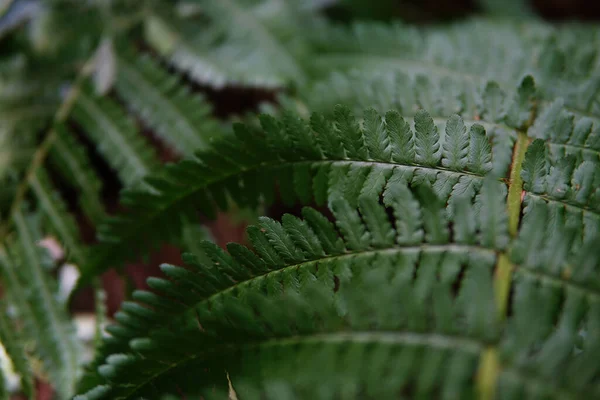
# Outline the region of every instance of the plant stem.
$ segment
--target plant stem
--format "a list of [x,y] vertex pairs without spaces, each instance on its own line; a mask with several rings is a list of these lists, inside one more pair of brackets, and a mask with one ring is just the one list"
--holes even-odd
[[[508,222],[508,232],[512,239],[517,236],[520,221],[522,201],[523,181],[521,177],[522,167],[529,141],[526,131],[518,131],[518,137],[513,152],[508,188],[507,202]],[[477,379],[479,398],[483,400],[493,400],[495,397],[498,377],[501,370],[497,346],[491,345],[486,348],[481,356]],[[512,272],[514,268],[506,252],[500,252],[498,256],[494,279],[494,287],[495,299],[499,320],[503,321],[507,315],[512,278]]]

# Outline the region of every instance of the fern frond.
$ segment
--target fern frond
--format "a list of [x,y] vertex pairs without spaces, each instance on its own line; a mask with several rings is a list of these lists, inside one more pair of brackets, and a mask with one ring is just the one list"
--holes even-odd
[[17,259],[9,260],[6,254],[2,257],[3,278],[8,280],[9,295],[8,300],[15,303],[19,318],[23,322],[25,337],[34,341],[36,353],[42,360],[45,372],[49,375],[60,396],[66,398],[73,394],[80,370],[79,345],[75,337],[74,330],[63,304],[58,301],[54,282],[42,264],[40,253],[41,249],[36,245],[37,238],[30,225],[34,222],[28,219],[20,210],[13,214],[17,243],[10,248],[12,252],[18,251]]
[[[526,75],[531,75],[536,79],[544,100],[551,101],[558,97],[564,97],[567,106],[580,116],[590,116],[596,120],[600,119],[598,73],[600,66],[594,56],[598,42],[598,31],[594,26],[587,29],[561,29],[530,21],[525,22],[504,22],[484,20],[472,20],[442,28],[422,29],[397,24],[390,26],[374,23],[357,23],[350,27],[321,25],[321,29],[313,29],[313,43],[316,60],[310,64],[317,77],[326,78],[334,71],[359,71],[366,76],[402,72],[412,78],[425,74],[437,87],[446,81],[446,97],[455,86],[461,92],[471,94],[478,87],[491,80],[498,82],[503,90],[508,90]],[[572,65],[566,62],[568,53],[578,61]],[[467,98],[467,104],[474,100]]]
[[59,240],[64,246],[72,260],[80,265],[85,259],[85,251],[80,241],[79,235],[79,231],[73,216],[68,213],[66,205],[60,196],[52,186],[48,177],[43,169],[39,169],[36,173],[30,180],[30,186],[37,201],[39,211],[47,222],[44,227],[46,232],[55,234]]
[[95,144],[97,148],[117,173],[122,182],[126,185],[134,184],[149,173],[156,164],[156,158],[153,150],[140,134],[134,123],[117,104],[107,98],[101,98],[94,95],[88,86],[80,92],[72,112],[72,116],[77,123],[81,125],[85,132]]
[[[348,108],[338,106],[331,121],[316,113],[309,123],[291,115],[284,116],[281,121],[266,115],[261,118],[261,129],[236,125],[236,136],[218,141],[214,148],[197,153],[198,160],[188,160],[166,168],[161,178],[146,179],[146,183],[152,187],[146,191],[132,190],[123,193],[123,204],[131,207],[131,212],[110,220],[99,229],[100,237],[107,243],[95,251],[97,257],[82,277],[82,283],[95,271],[122,262],[123,256],[141,248],[140,244],[157,243],[161,240],[177,238],[181,231],[181,222],[195,219],[196,210],[209,217],[215,214],[216,207],[227,208],[229,197],[241,205],[255,207],[261,198],[268,204],[273,198],[274,184],[278,185],[283,201],[290,205],[299,201],[305,204],[313,199],[319,204],[323,204],[326,196],[338,190],[342,197],[353,201],[365,182],[377,182],[378,187],[372,187],[364,190],[379,191],[388,178],[416,183],[427,181],[431,184],[436,194],[445,199],[464,194],[473,196],[479,187],[494,155],[509,152],[508,160],[500,156],[500,161],[510,161],[510,147],[503,149],[496,145],[493,153],[480,125],[470,125],[460,132],[461,140],[474,145],[470,153],[461,153],[460,164],[444,166],[441,145],[447,136],[446,129],[439,131],[430,115],[423,111],[415,115],[415,130],[397,113],[389,111],[384,118],[371,109],[365,113],[377,126],[374,130],[367,124],[362,128]],[[414,150],[408,151],[405,146],[407,142],[412,144]],[[180,216],[175,221],[172,212]],[[497,168],[506,170],[506,165]]]
[[[445,123],[448,116],[457,113],[469,123],[482,125],[490,136],[495,155],[493,167],[494,173],[500,176],[506,173],[512,154],[510,150],[516,138],[513,127],[506,122],[507,110],[513,105],[513,99],[494,82],[489,82],[485,85],[463,89],[446,80],[439,84],[425,76],[420,75],[413,79],[403,73],[387,74],[379,74],[371,77],[351,72],[347,74],[335,73],[328,79],[318,83],[300,98],[309,109],[319,109],[328,114],[332,113],[336,103],[353,104],[357,112],[364,106],[370,105],[380,111],[396,109],[406,118],[413,117],[418,110],[426,109],[434,119],[439,130],[445,130]],[[283,98],[284,103],[288,109],[297,109],[296,105],[291,99]],[[524,106],[525,116],[529,112]]]
[[180,84],[177,78],[172,76],[147,56],[142,56],[121,52],[118,59],[118,73],[116,85],[117,92],[142,120],[146,124],[152,128],[161,138],[180,153],[190,157],[195,151],[205,147],[211,137],[215,137],[219,135],[220,128],[216,120],[211,117],[211,107],[202,97],[190,93],[188,88]]
[[[453,217],[426,183],[410,189],[404,182],[389,183],[379,194],[360,195],[357,210],[341,197],[329,201],[339,231],[322,215],[305,207],[305,221],[287,215],[282,223],[263,218],[260,225],[247,230],[255,253],[238,245],[228,245],[229,254],[207,242],[204,247],[213,264],[201,265],[188,258],[188,267],[162,266],[168,279],[151,278],[148,282],[154,292],[138,292],[116,317],[120,324],[109,329],[112,335],[106,347],[115,351],[99,369],[98,386],[77,399],[134,398],[151,393],[197,393],[204,396],[216,388],[225,389],[230,378],[240,396],[253,393],[262,382],[279,381],[299,397],[330,398],[341,392],[348,398],[387,398],[409,388],[424,397],[473,398],[477,394],[474,379],[489,346],[500,346],[503,356],[500,361],[498,385],[492,388],[502,398],[513,398],[518,392],[531,396],[538,391],[551,398],[597,395],[599,366],[588,366],[600,350],[600,337],[595,334],[581,338],[578,333],[582,323],[592,329],[599,321],[596,295],[590,291],[588,299],[566,279],[549,280],[526,260],[538,261],[538,248],[532,247],[531,232],[542,238],[551,219],[547,215],[527,213],[523,233],[511,246],[516,269],[514,314],[506,320],[507,331],[501,329],[491,279],[509,241],[505,185],[487,178],[477,199],[459,197]],[[600,263],[594,251],[598,236],[581,249],[571,249],[568,243],[555,247],[570,231],[564,224],[555,228],[556,236],[542,248],[556,266],[587,265],[580,270],[582,280],[594,274]],[[562,311],[556,306],[561,290],[566,290],[565,310],[556,328],[552,325]],[[581,365],[591,368],[589,374],[575,378]],[[528,330],[533,312],[537,317],[536,330]],[[341,248],[327,244],[342,237]],[[416,212],[405,213],[407,201]],[[575,344],[585,351],[573,354]],[[539,388],[540,379],[552,384]],[[559,376],[569,370],[569,378]],[[404,237],[416,238],[405,243]],[[533,289],[540,295],[529,295]]]
[[524,188],[527,192],[526,199],[531,202],[540,202],[553,208],[558,207],[564,210],[570,220],[579,221],[585,228],[586,236],[595,235],[600,229],[600,144],[599,137],[591,120],[587,118],[575,119],[574,115],[564,110],[563,104],[560,100],[548,106],[532,127],[532,136],[538,138],[530,146],[523,165]]
[[[229,255],[210,243],[205,244],[205,251],[212,259],[212,266],[199,265],[190,260],[187,268],[166,265],[162,267],[169,280],[151,278],[148,282],[153,289],[169,298],[148,292],[136,292],[133,298],[142,304],[126,303],[123,310],[115,316],[121,324],[108,329],[113,337],[107,340],[107,350],[126,351],[131,339],[133,347],[148,364],[152,360],[153,389],[168,390],[167,376],[176,377],[179,368],[195,368],[204,364],[211,372],[204,374],[206,388],[224,379],[221,362],[213,363],[213,357],[204,351],[212,348],[221,360],[232,360],[227,355],[252,358],[256,356],[272,358],[271,350],[282,346],[319,346],[337,348],[345,343],[367,348],[374,345],[399,349],[414,346],[429,353],[438,368],[445,350],[470,359],[468,376],[474,371],[481,338],[495,338],[496,330],[493,317],[494,301],[491,291],[481,291],[477,302],[462,301],[453,305],[451,315],[464,315],[466,324],[473,329],[464,337],[451,321],[427,323],[431,303],[451,295],[451,288],[463,267],[475,275],[477,283],[491,285],[491,274],[496,258],[493,248],[481,246],[474,229],[468,239],[471,243],[449,243],[448,222],[434,221],[444,208],[427,186],[414,195],[403,182],[382,189],[388,207],[403,221],[414,216],[402,213],[405,195],[417,198],[416,207],[419,211],[416,223],[425,233],[417,243],[405,244],[396,240],[408,232],[396,231],[377,195],[365,195],[360,198],[360,215],[341,197],[330,202],[343,238],[339,245],[331,246],[332,240],[340,240],[333,224],[314,210],[304,209],[305,221],[286,215],[283,224],[269,219],[262,219],[260,226],[249,228],[249,236],[256,253],[237,245],[229,245]],[[143,382],[150,383],[145,372],[136,374],[141,358],[133,354],[111,355],[100,369],[110,388],[101,398],[139,396],[148,390]],[[170,344],[175,339],[191,344],[184,353],[174,354]],[[462,285],[463,296],[470,298],[476,282]],[[229,373],[245,373],[244,368],[227,361]],[[120,382],[139,382],[139,386],[120,386]],[[276,298],[275,303],[257,293],[267,293]],[[438,281],[437,272],[443,265],[444,278]],[[323,284],[321,291],[311,292],[311,286]],[[382,291],[375,296],[368,296],[377,286]],[[277,295],[283,292],[294,298],[285,300]],[[212,347],[213,340],[220,340],[223,346]],[[418,379],[416,370],[406,380]],[[261,316],[251,323],[259,309]],[[399,300],[405,307],[393,306]],[[433,387],[423,387],[426,393]]]
[[[161,51],[176,69],[187,72],[195,81],[218,88],[228,84],[267,87],[281,87],[290,81],[301,83],[305,81],[305,74],[297,58],[307,52],[303,42],[296,37],[302,34],[302,21],[308,10],[295,6],[289,2],[281,2],[226,0],[222,1],[206,0],[201,2],[202,9],[210,20],[208,24],[204,21],[202,32],[197,33],[198,21],[193,34],[173,27],[189,25],[189,21],[170,22],[166,19],[155,15],[147,20],[146,39]],[[164,37],[170,38],[167,44]]]
[[[5,350],[7,355],[12,363],[15,373],[19,376],[23,392],[30,398],[34,398],[33,375],[24,350],[23,338],[19,338],[15,333],[15,324],[7,318],[7,309],[5,305],[5,300],[1,303],[0,322],[0,341],[2,346]],[[5,263],[0,260],[0,265]],[[6,378],[2,375],[2,379]]]
[[[513,86],[527,73],[530,41],[534,40],[541,27],[528,21],[527,24],[495,22],[487,20],[472,20],[467,22],[454,24],[445,28],[420,29],[412,26],[396,23],[390,26],[378,23],[359,22],[348,27],[324,24],[310,34],[317,58],[312,65],[313,71],[320,76],[329,74],[331,70],[346,71],[357,69],[370,73],[402,71],[411,76],[423,74],[440,81],[445,77],[466,85],[477,84],[492,79]],[[509,65],[504,61],[509,58],[514,61]],[[468,55],[478,54],[476,60]]]
[[75,138],[72,132],[62,125],[55,125],[56,138],[50,151],[49,158],[50,163],[54,166],[63,178],[66,183],[79,192],[79,204],[86,215],[93,223],[97,223],[105,216],[105,211],[100,199],[100,195],[102,184],[97,174],[94,170],[84,148]]
[[[563,207],[546,206],[526,199],[525,214],[519,236],[513,246],[511,253],[512,260],[519,265],[513,285],[514,295],[512,305],[515,314],[508,325],[510,339],[505,340],[501,348],[503,357],[522,366],[523,370],[535,375],[540,379],[552,379],[556,385],[568,390],[555,393],[518,382],[513,373],[501,373],[500,383],[509,386],[513,392],[525,397],[538,393],[548,396],[566,396],[569,390],[581,390],[588,385],[595,385],[600,368],[589,359],[600,345],[596,327],[600,321],[600,281],[598,277],[600,258],[597,248],[600,243],[597,231],[586,237],[582,244],[580,234],[582,227],[580,222],[571,218]],[[589,390],[588,395],[594,397],[600,394],[597,387]],[[575,348],[583,350],[580,356],[573,352]],[[530,306],[535,303],[540,305],[534,308]]]
[[576,27],[567,25],[545,40],[539,51],[539,56],[537,65],[539,78],[549,99],[564,98],[565,104],[571,112],[580,117],[586,116],[594,119],[594,123],[599,123],[600,107],[600,61],[597,56],[597,50],[600,43],[600,33],[596,26],[582,27]]

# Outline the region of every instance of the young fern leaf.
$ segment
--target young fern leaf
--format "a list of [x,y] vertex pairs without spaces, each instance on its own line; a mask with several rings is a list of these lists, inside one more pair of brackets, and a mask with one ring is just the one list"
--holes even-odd
[[[273,200],[274,183],[278,185],[283,201],[289,205],[300,201],[305,204],[315,198],[321,205],[327,196],[330,200],[341,196],[353,208],[357,207],[358,194],[381,191],[389,177],[401,175],[406,182],[418,183],[428,181],[438,197],[451,200],[455,195],[467,193],[474,195],[479,187],[492,156],[492,148],[484,143],[483,129],[478,124],[453,135],[462,135],[461,142],[469,144],[468,151],[476,152],[476,156],[462,160],[463,168],[443,166],[442,144],[445,140],[445,130],[438,131],[431,117],[424,111],[415,116],[416,130],[411,129],[403,118],[392,112],[388,114],[390,121],[372,110],[367,110],[366,115],[378,125],[374,130],[370,123],[363,128],[348,108],[338,106],[331,121],[317,114],[313,115],[310,123],[289,114],[278,120],[269,116],[261,116],[261,129],[239,125],[235,126],[235,137],[228,137],[216,142],[213,148],[198,152],[195,160],[187,160],[166,168],[160,178],[145,179],[150,188],[124,191],[122,201],[130,209],[128,213],[110,220],[99,228],[100,238],[107,243],[96,249],[94,258],[79,283],[84,285],[92,275],[103,269],[123,262],[127,255],[141,250],[141,246],[175,238],[181,234],[181,222],[195,219],[197,211],[210,217],[215,215],[215,208],[227,208],[227,197],[244,206],[256,206],[261,198],[267,203]],[[405,151],[405,143],[414,143],[415,151]],[[173,213],[180,216],[174,220]]]
[[212,107],[201,97],[190,93],[188,88],[179,83],[177,78],[172,76],[148,56],[142,56],[131,51],[120,51],[118,58],[118,74],[115,88],[117,92],[134,112],[166,142],[180,153],[189,157],[197,150],[206,146],[210,138],[218,135],[221,129],[216,121],[210,115]]

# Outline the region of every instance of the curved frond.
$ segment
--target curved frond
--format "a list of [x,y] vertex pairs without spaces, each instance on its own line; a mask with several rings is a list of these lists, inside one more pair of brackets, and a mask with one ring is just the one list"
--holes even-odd
[[[195,393],[208,395],[216,389],[225,390],[231,380],[239,396],[252,396],[264,382],[281,382],[282,387],[300,397],[330,398],[341,392],[348,398],[380,398],[406,390],[428,396],[471,398],[477,394],[476,376],[485,363],[485,355],[490,347],[500,346],[503,355],[498,364],[498,385],[491,388],[502,398],[541,393],[554,399],[600,393],[596,379],[600,372],[598,366],[587,366],[600,350],[600,338],[595,334],[582,338],[576,333],[582,322],[593,329],[599,320],[596,306],[572,288],[570,283],[560,279],[555,291],[566,290],[565,310],[555,327],[561,296],[545,290],[545,280],[538,289],[527,277],[533,266],[526,260],[538,260],[538,249],[529,242],[532,231],[544,236],[538,225],[547,226],[553,220],[546,215],[527,213],[523,235],[512,246],[516,282],[515,313],[507,318],[505,331],[497,311],[492,280],[502,253],[508,244],[505,184],[487,179],[477,199],[459,198],[452,218],[443,202],[426,185],[414,185],[412,190],[403,182],[388,183],[381,193],[360,195],[356,209],[341,197],[329,201],[336,225],[311,208],[303,209],[304,221],[288,215],[280,223],[266,218],[248,231],[254,251],[230,243],[228,253],[207,242],[204,246],[213,263],[201,265],[188,258],[188,267],[162,266],[166,279],[151,278],[148,282],[154,292],[138,292],[116,317],[120,324],[112,327],[106,347],[109,355],[89,391],[78,399],[135,398],[151,393]],[[591,246],[572,251],[568,242],[549,256],[558,266],[572,265],[583,260],[583,280],[600,266]],[[563,224],[554,230],[561,239],[570,232]],[[590,373],[574,379],[583,362]],[[540,323],[532,330],[526,330],[533,318]],[[579,356],[571,351],[575,345],[584,350]],[[342,239],[340,246],[330,246],[334,238]],[[554,252],[556,241],[543,248]],[[404,212],[407,204],[412,204],[413,213]],[[570,379],[560,376],[567,369]],[[539,381],[552,382],[539,388]],[[540,296],[529,294],[536,289]]]
[[[480,124],[467,125],[457,116],[453,120],[459,131],[454,133],[447,124],[440,130],[426,111],[420,111],[414,118],[414,124],[410,124],[397,112],[391,111],[382,116],[374,110],[367,110],[362,127],[347,107],[337,107],[331,119],[315,113],[309,122],[289,114],[278,120],[267,115],[261,116],[261,129],[237,124],[235,136],[217,142],[213,149],[198,152],[196,160],[187,160],[166,168],[161,177],[145,180],[151,189],[124,192],[122,201],[127,206],[133,206],[127,214],[109,220],[99,231],[106,244],[95,252],[96,258],[89,270],[84,272],[81,283],[94,271],[115,265],[134,250],[141,250],[141,245],[179,237],[183,220],[193,220],[198,209],[204,215],[213,216],[217,208],[227,208],[229,197],[240,205],[255,207],[261,199],[268,204],[273,200],[275,183],[285,204],[316,202],[322,204],[336,192],[349,201],[354,202],[361,190],[378,192],[388,179],[414,183],[429,182],[437,195],[452,202],[456,195],[474,196],[481,184],[484,175],[496,161],[498,170],[506,170],[508,166],[499,163],[510,162],[510,142],[491,146]],[[449,134],[466,145],[457,156],[441,148]],[[495,156],[508,152],[508,157]]]
[[[304,209],[304,221],[288,215],[281,223],[265,218],[258,227],[249,228],[248,233],[255,252],[232,243],[227,254],[209,242],[204,245],[213,265],[200,265],[189,259],[187,268],[163,265],[162,269],[169,279],[152,278],[147,282],[157,293],[135,292],[136,303],[126,303],[116,317],[120,324],[108,329],[112,336],[106,343],[109,356],[99,370],[111,389],[91,391],[88,398],[128,398],[142,395],[147,390],[167,391],[182,370],[208,369],[199,377],[206,388],[224,383],[224,367],[230,375],[247,373],[243,366],[230,360],[260,357],[272,358],[275,350],[302,354],[302,348],[336,352],[349,345],[370,353],[372,347],[393,351],[424,351],[430,355],[433,368],[439,368],[446,356],[463,359],[469,366],[462,377],[472,376],[477,366],[477,356],[484,344],[497,336],[493,293],[475,285],[490,286],[496,256],[494,248],[483,246],[478,232],[488,229],[478,223],[460,242],[450,242],[449,221],[434,220],[433,216],[446,211],[427,185],[414,193],[402,182],[381,190],[386,206],[378,202],[379,194],[361,195],[358,211],[341,198],[332,200],[331,207],[336,219],[335,226],[315,210]],[[457,297],[469,298],[477,292],[479,301],[447,302],[454,297],[452,288],[462,273],[468,276]],[[409,223],[413,217],[402,212],[407,197],[412,199],[420,217]],[[461,333],[452,315],[461,315],[469,329]],[[414,235],[417,230],[425,233],[415,242],[407,243],[401,238]],[[175,355],[174,342],[190,344]],[[419,378],[417,370],[396,388]],[[130,341],[135,352],[118,355],[114,352],[127,352]],[[432,383],[423,387],[424,394],[434,390]],[[387,208],[400,219],[389,220]],[[462,386],[454,390],[469,392],[468,386]],[[187,385],[184,376],[176,385]],[[375,289],[378,296],[366,296]],[[460,203],[471,202],[462,196]],[[343,234],[341,242],[336,227]]]

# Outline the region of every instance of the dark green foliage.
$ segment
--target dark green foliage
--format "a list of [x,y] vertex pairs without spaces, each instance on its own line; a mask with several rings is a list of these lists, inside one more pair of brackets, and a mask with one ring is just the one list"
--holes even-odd
[[140,57],[132,52],[123,51],[118,58],[118,74],[116,82],[116,90],[134,112],[170,145],[183,155],[190,156],[196,150],[205,147],[211,137],[218,136],[220,129],[218,125],[209,115],[211,111],[210,106],[200,97],[191,95],[188,88],[180,84],[177,78],[170,75],[147,56]]
[[[3,280],[8,283],[7,303],[16,309],[23,326],[18,335],[22,340],[33,340],[35,349],[46,369],[50,373],[56,389],[61,397],[69,397],[74,391],[74,387],[79,374],[81,365],[79,349],[79,344],[74,338],[74,329],[63,306],[57,298],[55,285],[42,262],[41,249],[35,244],[39,238],[34,219],[25,217],[20,211],[13,216],[18,235],[18,242],[11,246],[13,253],[9,255],[2,255],[0,262]],[[16,362],[20,369],[25,368],[16,355]],[[10,357],[15,357],[14,352]],[[26,374],[23,379],[28,379]]]
[[[474,18],[441,25],[414,26],[398,22],[332,21],[328,1],[207,0],[179,1],[89,0],[85,4],[12,0],[0,12],[1,55],[0,68],[0,264],[2,295],[0,338],[27,395],[33,397],[38,378],[51,382],[57,398],[100,399],[152,398],[329,399],[559,399],[600,398],[600,280],[600,232],[599,37],[597,27],[572,23],[556,26],[528,17],[525,3],[481,1],[482,9],[519,14],[519,19]],[[150,253],[167,243],[185,249],[182,266],[162,264],[162,276],[147,279],[148,290],[129,291],[104,338],[97,327],[95,356],[80,379],[84,353],[69,316],[63,262],[81,272],[77,289],[94,283],[97,322],[106,312],[99,274]],[[218,247],[201,224],[226,212],[253,216],[244,243]],[[56,239],[65,255],[51,258],[40,247],[40,239]],[[245,111],[249,97],[264,114],[249,113],[219,122],[212,116]],[[293,213],[274,219],[263,216],[282,207]],[[119,206],[111,200],[122,186]],[[9,396],[0,383],[0,398]]]
[[[364,113],[378,125],[374,128],[367,123],[363,128],[347,107],[336,107],[332,123],[318,114],[313,115],[310,123],[289,114],[280,121],[266,115],[261,117],[261,130],[239,125],[235,126],[235,135],[215,143],[213,148],[198,152],[195,160],[187,160],[166,168],[160,178],[147,179],[148,190],[128,190],[123,195],[122,202],[126,205],[145,204],[120,217],[110,219],[108,223],[100,227],[100,236],[106,243],[94,252],[98,257],[84,274],[83,282],[99,269],[121,262],[135,249],[180,235],[181,226],[176,222],[194,219],[198,211],[207,216],[214,216],[217,208],[227,207],[226,195],[242,206],[255,206],[261,198],[268,203],[273,197],[274,184],[278,183],[283,200],[291,204],[301,200],[305,205],[312,198],[320,203],[324,192],[331,199],[341,197],[354,208],[362,187],[367,192],[381,190],[389,178],[416,183],[429,182],[437,195],[445,199],[456,194],[475,193],[492,158],[490,145],[479,125],[453,133],[451,128],[440,132],[429,115],[424,111],[415,116],[414,131],[403,118],[392,112],[386,114],[390,119],[390,123],[371,108]],[[459,153],[459,160],[445,167],[441,142],[446,143],[446,136],[469,145]],[[345,138],[343,144],[332,149],[334,134]],[[175,211],[182,217],[174,221],[171,213]],[[406,151],[405,143],[413,144],[414,150]],[[302,186],[285,187],[301,181]],[[381,146],[373,146],[381,140],[385,143]],[[380,186],[369,187],[366,182]],[[469,152],[476,154],[468,158]],[[404,154],[397,153],[401,148]]]
[[[215,387],[226,390],[228,376],[239,396],[257,396],[262,391],[282,390],[294,398],[329,398],[344,393],[345,398],[388,398],[398,391],[411,389],[424,396],[475,398],[474,383],[479,358],[489,345],[498,345],[503,352],[498,390],[501,399],[532,394],[531,383],[543,377],[553,383],[542,393],[570,395],[600,393],[592,377],[597,376],[597,367],[586,364],[592,361],[564,351],[577,344],[578,348],[595,349],[599,344],[596,336],[582,338],[575,333],[581,322],[597,324],[595,285],[589,282],[579,288],[572,287],[590,275],[573,276],[569,282],[558,272],[542,272],[526,258],[537,260],[540,248],[521,243],[546,234],[538,226],[547,226],[552,220],[549,215],[527,211],[521,236],[510,246],[516,263],[514,313],[505,323],[507,329],[502,335],[493,297],[492,278],[498,252],[507,246],[505,201],[498,191],[499,183],[487,180],[478,199],[461,198],[459,210],[476,205],[499,219],[497,223],[482,215],[465,235],[461,224],[443,218],[444,207],[430,190],[422,186],[413,191],[403,183],[389,185],[381,194],[392,212],[387,214],[377,195],[361,197],[358,211],[339,198],[330,203],[346,247],[330,252],[328,243],[336,234],[333,225],[308,208],[302,214],[312,217],[302,221],[286,214],[283,224],[264,218],[259,227],[248,228],[254,252],[235,250],[229,257],[213,245],[204,248],[214,263],[199,265],[188,259],[188,267],[162,266],[169,280],[152,279],[149,285],[167,297],[138,293],[133,297],[143,304],[127,303],[116,317],[120,324],[108,330],[114,335],[106,343],[105,354],[112,354],[99,369],[98,386],[78,399],[131,398],[159,391],[209,394]],[[546,247],[550,262],[564,269],[580,261],[597,271],[599,258],[588,244],[578,249],[564,244],[559,251],[551,240]],[[561,314],[561,305],[548,299],[563,291],[568,295],[563,307],[574,312],[572,320],[562,317],[558,330],[551,334],[554,316]],[[412,230],[403,220],[407,218],[422,227],[424,234],[409,244],[401,239]],[[574,379],[560,378],[565,368],[575,374],[583,362],[589,374]],[[404,203],[398,196],[414,198],[415,213],[402,213]],[[569,227],[563,223],[552,230],[559,238],[569,234]],[[536,315],[536,334],[526,329],[532,312]],[[389,220],[387,215],[398,215],[401,221]],[[523,292],[533,290],[539,293],[524,297]],[[325,226],[329,234],[319,234]]]
[[143,138],[138,134],[137,129],[133,122],[116,103],[108,99],[95,96],[90,88],[86,86],[78,96],[73,112],[73,119],[84,128],[99,150],[110,164],[113,169],[119,173],[120,180],[127,185],[137,182],[151,171],[156,162],[155,157],[152,150]]
[[[2,315],[0,315],[0,340],[6,352],[14,367],[15,372],[20,376],[21,384],[26,395],[31,397],[33,392],[33,377],[24,350],[23,339],[15,335],[13,323],[5,316],[7,311],[5,304],[2,304]],[[0,385],[5,385],[6,377],[2,376],[3,381]],[[2,260],[3,267],[4,269],[4,260]]]
[[100,198],[100,193],[102,184],[92,167],[89,158],[81,144],[76,141],[72,133],[65,127],[61,125],[57,125],[54,129],[56,130],[56,138],[49,157],[51,162],[59,171],[64,180],[70,184],[73,188],[79,190],[81,194],[79,199],[82,209],[88,218],[96,224],[104,217],[104,207],[101,203]]
[[595,235],[600,229],[600,149],[597,132],[588,118],[581,118],[576,123],[573,115],[561,108],[562,102],[558,101],[545,109],[532,128],[533,135],[538,138],[530,145],[523,167],[524,188],[528,191],[526,198],[529,202],[547,204],[552,207],[563,204],[565,208],[566,218],[584,229],[585,236]]

